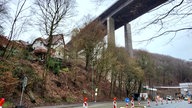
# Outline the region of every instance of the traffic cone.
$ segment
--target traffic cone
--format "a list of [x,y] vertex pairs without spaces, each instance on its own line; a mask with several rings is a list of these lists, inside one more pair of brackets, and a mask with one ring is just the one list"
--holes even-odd
[[131,108],[134,108],[134,99],[132,97],[131,104]]
[[126,103],[126,108],[128,108],[128,103]]
[[6,99],[2,98],[0,100],[0,108],[2,108],[3,104],[4,104],[5,100]]
[[134,108],[134,103],[132,101],[131,106],[131,108]]
[[147,106],[150,107],[150,100],[148,98],[148,101],[147,104],[148,102]]
[[117,101],[116,103],[117,98],[115,97],[114,96],[113,103],[113,108],[117,108]]
[[140,106],[140,101],[138,101],[138,105]]
[[158,100],[156,98],[156,106],[158,106]]
[[86,96],[84,99],[83,108],[88,108],[88,103],[87,102],[88,98]]
[[161,103],[163,106],[163,99],[161,99]]
[[168,104],[168,100],[166,98],[166,104]]

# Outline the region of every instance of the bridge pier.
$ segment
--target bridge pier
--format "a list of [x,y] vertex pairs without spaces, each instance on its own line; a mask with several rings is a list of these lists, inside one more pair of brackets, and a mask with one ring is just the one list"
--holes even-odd
[[[132,21],[142,15],[153,9],[158,6],[168,1],[169,0],[117,0],[117,2],[115,3],[101,14],[101,15],[97,17],[97,20],[100,20],[103,24],[107,25],[108,44],[108,47],[113,46],[115,46],[115,40],[114,31],[124,25],[125,31],[125,48],[128,50],[130,57],[133,57],[132,43],[131,36],[131,31],[129,23],[128,25],[127,23]],[[115,21],[115,25],[114,27],[114,23]]]
[[131,29],[131,25],[128,23],[124,25],[124,32],[125,44],[125,48],[128,52],[130,57],[133,58],[133,53],[132,42]]
[[108,47],[115,47],[115,26],[114,19],[112,17],[108,17],[107,20],[107,35],[108,43]]
[[[108,47],[115,47],[115,23],[113,18],[112,17],[108,17],[107,20],[107,35],[108,43]],[[133,53],[132,42],[131,29],[131,25],[128,23],[124,25],[124,30],[125,44],[125,48],[128,52],[130,57],[133,58]]]

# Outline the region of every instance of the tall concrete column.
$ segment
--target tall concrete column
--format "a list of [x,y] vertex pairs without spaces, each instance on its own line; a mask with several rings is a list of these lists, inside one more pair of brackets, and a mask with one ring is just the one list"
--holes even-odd
[[125,35],[124,34],[125,38],[125,47],[127,51],[128,51],[131,58],[133,58],[133,53],[132,42],[131,29],[131,25],[129,23],[124,25],[124,29]]
[[114,19],[110,17],[108,17],[107,20],[107,29],[108,43],[108,47],[115,47],[115,28]]

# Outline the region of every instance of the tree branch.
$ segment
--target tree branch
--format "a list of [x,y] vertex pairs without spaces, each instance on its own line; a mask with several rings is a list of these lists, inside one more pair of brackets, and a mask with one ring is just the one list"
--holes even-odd
[[[161,15],[157,18],[145,26],[139,29],[141,30],[146,28],[153,24],[157,24],[159,21],[162,25],[162,20],[164,19],[171,14],[172,11],[183,4],[184,0],[181,1],[181,2],[173,7],[167,12],[163,15]],[[160,30],[161,30],[161,29],[160,28]]]
[[[147,39],[139,41],[137,42],[142,42],[146,41],[151,42],[151,41],[164,35],[166,35],[170,33],[174,33],[175,35],[173,37],[177,36],[176,35],[177,32],[179,32],[187,30],[192,30],[192,27],[188,27],[190,28],[182,28],[174,30],[169,30],[164,32],[160,34]],[[173,39],[174,38],[170,39],[173,40]]]

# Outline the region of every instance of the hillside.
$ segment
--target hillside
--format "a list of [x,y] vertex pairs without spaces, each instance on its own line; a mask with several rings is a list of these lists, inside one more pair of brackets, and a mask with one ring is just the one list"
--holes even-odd
[[[99,83],[95,82],[96,77],[95,75],[97,71],[90,68],[87,70],[85,70],[85,64],[84,60],[80,59],[72,60],[74,59],[68,60],[60,61],[60,66],[61,66],[59,71],[55,70],[58,68],[54,67],[49,71],[44,68],[44,62],[39,60],[37,56],[30,55],[29,54],[27,58],[20,53],[19,52],[19,56],[14,56],[7,59],[0,57],[0,97],[4,97],[8,103],[11,107],[19,105],[21,93],[23,79],[25,76],[29,79],[24,93],[23,100],[23,104],[27,107],[46,105],[64,104],[75,103],[80,103],[83,101],[83,97],[88,97],[88,101],[94,101],[95,88],[99,88],[98,92],[97,101],[110,100],[113,98],[110,95],[111,82],[107,81],[105,77],[101,76]],[[152,65],[154,73],[149,73],[154,76],[150,78],[146,72],[144,76],[143,84],[147,84],[158,85],[177,85],[181,82],[191,82],[192,71],[191,66],[192,66],[191,62],[188,62],[167,56],[156,54],[149,53],[145,51],[134,51],[136,57],[139,61],[145,54],[145,60],[143,60],[148,62],[147,66],[143,66],[143,70],[147,70]],[[121,91],[122,95],[118,95],[119,91],[119,87],[116,85],[112,96],[119,96],[118,99],[124,99],[126,91]],[[130,93],[134,93],[137,89],[136,89]],[[150,56],[148,59],[146,55]],[[148,64],[151,62],[153,64]],[[46,74],[46,79],[44,78]]]
[[[92,89],[92,79],[91,72],[93,70],[85,71],[85,70],[82,62],[80,65],[76,66],[72,66],[68,67],[69,68],[64,71],[60,71],[59,74],[55,74],[51,71],[47,73],[46,91],[42,91],[43,80],[43,75],[45,71],[45,70],[41,62],[37,61],[31,61],[19,59],[19,60],[12,58],[10,60],[6,60],[0,57],[1,61],[0,63],[1,71],[6,70],[8,71],[6,72],[1,72],[0,76],[1,86],[0,85],[1,90],[0,95],[1,97],[5,97],[6,101],[13,102],[13,106],[18,105],[19,105],[19,101],[20,101],[22,80],[25,75],[28,79],[28,83],[23,97],[23,104],[28,107],[34,106],[37,105],[37,106],[44,105],[70,103],[75,103],[82,102],[84,96],[88,97],[89,101],[93,101],[94,99],[91,95],[95,93]],[[102,83],[98,85],[102,88],[99,90],[99,94],[97,98],[98,100],[103,99],[107,100],[107,98],[105,94],[108,94],[109,84],[110,86],[109,82],[103,79]],[[47,94],[43,97],[41,95],[45,93]],[[1,83],[3,82],[7,83],[5,84]],[[31,97],[32,99],[29,98]]]
[[[192,80],[191,81],[192,73],[192,62],[179,59],[170,56],[158,54],[152,53],[146,52],[148,51],[139,50],[135,50],[134,52],[136,57],[139,59],[143,59],[143,55],[148,58],[144,58],[145,61],[147,62],[151,62],[153,70],[153,75],[151,78],[151,82],[153,82],[153,85],[162,85],[177,86],[180,84],[178,83],[191,82]],[[148,63],[147,65],[150,67]],[[146,77],[148,77],[147,75]]]

